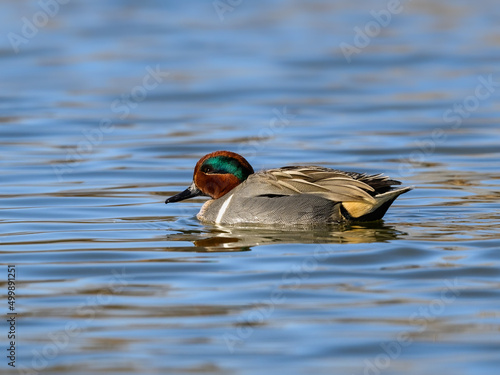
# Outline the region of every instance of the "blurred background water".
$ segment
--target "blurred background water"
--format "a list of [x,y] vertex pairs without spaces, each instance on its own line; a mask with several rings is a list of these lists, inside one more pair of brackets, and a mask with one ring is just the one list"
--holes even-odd
[[[2,357],[2,373],[59,374],[250,374],[261,373],[316,374],[494,374],[500,366],[500,175],[499,166],[500,10],[496,1],[238,1],[31,1],[18,0],[2,2],[0,133],[0,228],[2,296],[6,297],[7,263],[17,266],[17,339],[16,370]],[[295,164],[315,164],[359,172],[384,173],[417,188],[398,199],[381,223],[292,232],[269,228],[226,228],[201,224],[194,218],[205,198],[164,206],[164,199],[190,185],[194,165],[202,155],[222,148],[243,154],[257,170]],[[2,353],[8,346],[6,317],[2,322]],[[2,299],[1,311],[7,313],[7,298]]]

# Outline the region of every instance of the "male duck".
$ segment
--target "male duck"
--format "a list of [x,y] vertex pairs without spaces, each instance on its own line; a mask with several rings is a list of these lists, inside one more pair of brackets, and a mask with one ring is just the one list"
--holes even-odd
[[200,221],[221,224],[253,223],[258,224],[313,224],[380,220],[398,196],[412,189],[410,186],[393,190],[392,185],[401,185],[399,181],[392,180],[382,174],[370,175],[362,173],[348,172],[316,166],[289,166],[255,173],[251,165],[241,155],[227,151],[216,151],[201,158],[196,165],[194,171],[193,182],[188,189],[167,199],[165,203],[175,202],[201,195],[209,196],[213,198],[204,204],[197,216]]

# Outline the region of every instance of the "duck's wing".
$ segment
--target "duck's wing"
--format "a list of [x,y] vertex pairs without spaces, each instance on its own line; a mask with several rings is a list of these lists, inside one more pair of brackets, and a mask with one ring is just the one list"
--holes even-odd
[[368,175],[350,173],[322,167],[312,166],[295,166],[268,170],[251,175],[246,182],[247,192],[255,196],[271,196],[306,194],[317,195],[328,199],[335,202],[362,202],[374,204],[375,202],[376,189],[368,183],[372,181],[382,181],[381,177],[374,177],[371,181]]
[[394,180],[382,174],[383,173],[373,175],[369,175],[365,173],[349,172],[344,172],[338,171],[344,173],[356,180],[363,182],[373,188],[375,194],[382,194],[391,190],[394,185],[401,185],[401,181]]

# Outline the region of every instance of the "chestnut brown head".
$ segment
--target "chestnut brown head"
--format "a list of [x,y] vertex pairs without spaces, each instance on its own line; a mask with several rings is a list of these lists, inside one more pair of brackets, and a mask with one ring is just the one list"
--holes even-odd
[[228,151],[216,151],[201,158],[198,162],[195,167],[193,178],[193,182],[189,188],[182,192],[167,199],[165,203],[175,202],[201,195],[209,196],[214,199],[218,199],[226,194],[247,179],[254,171],[248,161],[238,154]]

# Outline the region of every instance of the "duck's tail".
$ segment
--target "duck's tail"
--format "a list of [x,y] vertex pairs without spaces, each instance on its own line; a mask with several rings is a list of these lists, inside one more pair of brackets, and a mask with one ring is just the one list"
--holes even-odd
[[413,187],[405,187],[385,192],[385,193],[374,196],[375,200],[374,204],[363,202],[343,202],[341,205],[341,212],[345,219],[349,221],[373,221],[381,219],[394,201],[398,196],[413,189]]

